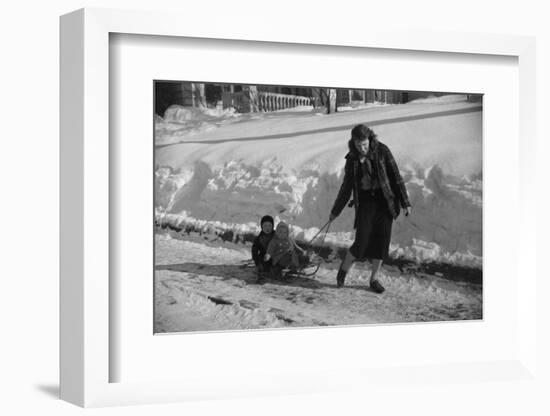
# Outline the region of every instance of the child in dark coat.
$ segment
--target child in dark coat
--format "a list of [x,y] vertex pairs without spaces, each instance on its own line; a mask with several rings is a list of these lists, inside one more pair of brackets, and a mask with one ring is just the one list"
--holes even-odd
[[274,235],[273,228],[274,230],[274,222],[273,217],[266,215],[260,220],[261,230],[257,237],[254,239],[251,251],[252,253],[252,257],[256,266],[257,271],[259,275],[264,272],[270,271],[271,265],[271,261],[265,261],[264,258],[268,246]]

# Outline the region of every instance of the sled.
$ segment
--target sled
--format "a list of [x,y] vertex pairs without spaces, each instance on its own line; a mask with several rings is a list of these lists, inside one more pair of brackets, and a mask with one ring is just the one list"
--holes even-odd
[[290,268],[286,267],[274,266],[271,268],[270,272],[266,272],[272,279],[284,281],[294,277],[307,277],[311,278],[315,276],[320,267],[322,260],[315,262],[311,261],[311,255],[301,255],[299,261],[300,259],[300,264],[298,268]]
[[[272,266],[271,270],[267,272],[263,272],[258,275],[258,283],[269,278],[275,280],[284,281],[296,277],[314,278],[323,262],[322,258],[314,254],[311,248],[304,254],[298,254],[299,267],[295,268],[285,268],[276,266]],[[323,244],[330,227],[330,221],[328,221],[307,244],[311,247],[314,240],[325,230],[320,244],[321,248]],[[251,268],[255,266],[253,262],[249,260],[247,263]]]

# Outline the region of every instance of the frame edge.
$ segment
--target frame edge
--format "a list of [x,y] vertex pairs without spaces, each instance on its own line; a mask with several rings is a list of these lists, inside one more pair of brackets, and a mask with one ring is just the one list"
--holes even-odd
[[[120,23],[116,16],[109,16],[109,9],[79,9],[61,17],[60,40],[60,253],[60,395],[63,400],[85,407],[111,406],[118,403],[133,404],[136,400],[133,393],[140,390],[140,386],[117,386],[100,376],[104,369],[93,368],[93,362],[104,361],[106,348],[93,335],[109,331],[95,327],[104,315],[90,323],[91,300],[96,300],[100,288],[94,287],[89,279],[93,273],[85,272],[85,263],[90,267],[90,262],[84,262],[85,252],[88,259],[93,257],[90,246],[85,241],[84,223],[91,220],[85,214],[85,192],[87,201],[90,190],[86,188],[84,173],[89,171],[84,168],[89,151],[85,151],[85,127],[90,128],[88,116],[93,109],[85,105],[85,86],[89,77],[98,78],[98,74],[93,71],[85,73],[91,63],[85,56],[85,46],[91,41],[86,35],[89,28],[87,24],[90,17],[105,23],[103,37],[109,33],[124,29],[129,33],[138,33],[134,26]],[[515,36],[513,44],[502,46],[507,55],[522,57],[525,39]],[[172,401],[168,396],[176,401],[188,399],[179,389],[165,393],[159,401]],[[140,17],[146,12],[115,11],[119,14]],[[477,53],[485,48],[495,47],[489,40],[488,45],[471,47]],[[144,394],[141,400],[148,403],[157,401],[151,398],[155,394]],[[103,75],[101,68],[102,60],[93,67]],[[530,342],[524,352],[530,354],[533,346]],[[93,143],[87,142],[86,147],[93,151]],[[100,298],[101,304],[107,297],[102,294]],[[174,30],[171,25],[163,32]],[[529,159],[532,152],[525,155]],[[152,33],[157,30],[146,29]],[[100,44],[98,51],[105,45]]]
[[69,402],[80,406],[84,406],[84,264],[84,189],[83,185],[84,177],[83,165],[84,155],[84,13],[82,9],[60,17],[60,146],[59,150],[60,164],[60,212],[59,216],[60,232],[60,346],[59,356],[60,368],[60,398]]

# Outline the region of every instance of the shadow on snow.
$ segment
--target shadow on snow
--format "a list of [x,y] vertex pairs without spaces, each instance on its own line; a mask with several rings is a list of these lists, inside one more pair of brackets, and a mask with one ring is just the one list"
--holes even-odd
[[[158,265],[154,266],[156,271],[169,271],[183,273],[187,273],[189,279],[197,279],[197,275],[204,275],[213,277],[224,281],[239,280],[252,285],[257,284],[257,274],[245,265],[233,264],[219,264],[217,265],[189,262],[176,264]],[[346,285],[344,289],[336,288],[336,281],[333,284],[320,282],[313,277],[292,276],[285,280],[273,279],[268,274],[263,283],[280,286],[299,287],[311,289],[332,289],[339,290],[352,289],[368,291],[372,291],[368,285]]]

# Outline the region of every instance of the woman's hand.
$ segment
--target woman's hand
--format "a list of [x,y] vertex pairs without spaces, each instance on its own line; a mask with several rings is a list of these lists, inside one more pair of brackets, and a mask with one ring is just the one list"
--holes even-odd
[[330,213],[329,218],[329,222],[335,221],[334,220],[336,217],[334,214]]
[[404,208],[404,212],[405,216],[407,216],[411,215],[412,211],[412,209],[409,205],[408,207]]
[[264,257],[264,261],[269,261],[271,257],[269,254],[265,254]]

